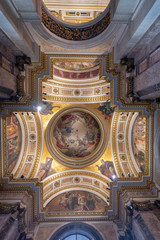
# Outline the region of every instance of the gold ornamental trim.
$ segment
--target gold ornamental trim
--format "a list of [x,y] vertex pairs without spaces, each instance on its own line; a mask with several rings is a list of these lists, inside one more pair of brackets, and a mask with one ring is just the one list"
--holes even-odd
[[56,102],[60,102],[75,103],[84,103],[99,102],[103,102],[109,99],[110,99],[110,95],[98,96],[99,97],[94,96],[96,97],[88,97],[82,96],[81,98],[79,97],[65,97],[57,96],[49,95],[45,95],[46,100],[44,101],[50,100],[48,101]]
[[[53,196],[55,194],[60,193],[64,190],[65,190],[69,191],[67,190],[72,189],[74,191],[75,188],[76,190],[77,186],[75,185],[71,185],[69,186],[64,186],[57,189],[55,189],[43,199],[43,203],[44,205],[46,201],[52,197],[50,196]],[[79,184],[78,187],[79,188],[85,189],[86,191],[90,190],[95,191],[93,192],[98,192],[99,194],[105,198],[109,196],[108,195],[104,193],[100,190],[92,186],[88,186],[87,189],[88,190],[86,190],[86,186],[82,185]],[[52,200],[54,197],[51,199]]]
[[[69,84],[68,85],[67,81],[65,85],[63,81],[63,84],[62,82],[56,83],[59,81],[57,80],[48,79],[48,77],[46,77],[46,80],[42,79],[39,80],[45,85],[46,83],[47,87],[49,85],[51,87],[64,87],[65,89],[66,85],[68,87],[67,90],[70,87],[74,89],[80,88],[78,89],[83,89],[91,87],[96,87],[94,88],[102,87],[106,87],[108,83],[107,80],[105,83],[105,81],[101,83],[98,83],[99,80],[94,81],[96,82],[96,83],[89,81],[91,82],[84,82],[87,84],[82,83],[82,85],[79,85],[78,81],[77,84],[74,84],[74,82],[72,82]],[[50,81],[51,80],[53,81]],[[57,82],[54,82],[55,81]]]
[[31,174],[30,172],[29,178],[31,178],[35,177],[36,172],[40,161],[41,159],[40,160],[41,156],[41,153],[43,149],[42,142],[42,130],[43,132],[40,120],[40,117],[36,112],[35,117],[36,124],[37,130],[37,150],[36,157],[34,163],[32,167]]
[[[152,162],[153,158],[152,153],[153,145],[153,141],[152,136],[153,138],[153,131],[152,134],[151,141],[149,138],[150,134],[149,133],[151,132],[152,128],[150,130],[149,122],[150,124],[149,117],[150,116],[143,116],[146,117],[146,169],[145,171],[146,175],[149,174],[149,160],[152,160],[150,161],[151,167],[150,165],[151,173],[151,180],[153,177],[153,164]],[[153,120],[151,120],[151,124],[153,124]],[[151,159],[150,156],[150,150],[151,152]]]
[[135,175],[138,175],[138,173],[135,167],[134,166],[134,165],[131,158],[129,147],[129,141],[128,136],[130,124],[133,116],[131,112],[130,114],[126,125],[126,151],[128,158],[130,164]]
[[19,115],[23,123],[23,125],[25,133],[24,140],[25,138],[24,147],[24,151],[22,157],[22,159],[17,170],[14,175],[15,179],[17,177],[19,173],[22,169],[23,163],[24,163],[27,151],[27,147],[26,146],[28,142],[28,134],[26,122],[24,118],[20,113]]
[[[7,139],[6,134],[6,117],[8,116],[4,116],[2,120],[3,131],[2,135],[3,133],[3,140],[4,138],[3,145],[3,168],[4,176],[8,176],[11,174],[8,174],[7,169],[7,164],[8,166],[7,159],[7,150],[6,146],[7,148],[6,139]],[[24,137],[24,145],[26,145],[28,138],[28,136],[27,127],[24,119],[23,116],[22,117],[20,113],[19,116],[20,117],[23,124],[23,126],[19,125],[24,128],[25,136],[21,136]],[[21,160],[18,168],[14,175],[14,177],[16,177],[21,169],[24,162],[25,157],[26,153],[26,148],[24,148],[23,157],[22,155],[22,160]]]
[[[99,63],[99,78],[101,78],[103,74],[102,67],[102,59],[103,59],[105,55],[100,56],[98,55],[80,55],[80,57],[76,57],[78,56],[74,54],[57,54],[53,55],[51,54],[47,54],[41,53],[41,66],[44,66],[42,67],[36,67],[29,72],[29,74],[30,78],[35,79],[36,75],[40,74],[42,72],[46,72],[47,70],[47,57],[49,57],[50,58],[49,63],[49,73],[48,75],[44,75],[44,77],[38,79],[39,83],[39,102],[41,102],[43,97],[42,92],[42,84],[46,82],[50,79],[53,79],[53,68],[54,62],[60,61],[61,62],[69,61],[70,62],[74,61],[75,62],[84,62],[82,61],[94,62],[94,60]],[[65,99],[65,98],[62,97],[45,95],[45,98],[50,101],[65,101],[72,102],[70,98]],[[101,96],[101,99],[96,100],[97,97],[87,98],[87,100],[82,102],[90,103],[92,101],[105,101],[110,97],[107,95],[103,95],[105,96]],[[77,99],[77,98],[74,99],[74,102],[80,102]],[[105,77],[106,79],[108,78],[106,77]]]
[[[134,199],[138,198],[139,199],[153,198],[154,199],[156,198],[157,200],[160,191],[157,189],[155,188],[154,190],[155,184],[151,181],[153,180],[147,180],[145,185],[130,185],[126,186],[126,185],[121,186],[121,189],[117,190],[116,196],[116,208],[117,210],[116,215],[119,217],[121,213],[120,213],[125,205],[126,204],[127,204],[129,200],[134,198]],[[126,199],[125,197],[126,193],[128,197]],[[138,193],[142,193],[140,194],[136,194],[135,196],[135,192]],[[134,196],[131,194],[129,193],[133,193],[134,195]],[[123,197],[125,198],[123,201]],[[148,195],[146,194],[147,192],[148,194]]]
[[78,176],[85,176],[85,177],[87,176],[92,177],[99,180],[103,182],[107,182],[109,184],[110,182],[102,175],[103,176],[96,174],[98,173],[93,172],[81,171],[76,172],[78,171],[71,171],[67,172],[68,171],[56,174],[56,176],[54,176],[54,175],[50,177],[50,178],[45,181],[44,180],[43,187],[46,188],[44,187],[56,180],[66,177],[72,176],[76,176],[78,173]]
[[[45,134],[45,139],[47,147],[49,151],[53,158],[63,165],[69,167],[76,169],[75,168],[79,169],[90,165],[97,161],[97,157],[99,157],[103,154],[108,143],[108,135],[106,127],[105,129],[105,124],[104,119],[97,114],[94,110],[89,108],[85,106],[73,105],[74,106],[67,107],[59,111],[52,117],[48,124]],[[79,158],[71,157],[68,156],[59,151],[54,142],[53,135],[53,130],[58,121],[63,115],[74,111],[81,111],[89,114],[95,119],[99,126],[101,134],[100,141],[98,144],[97,148],[90,154],[88,156]]]
[[120,177],[123,172],[119,162],[119,160],[117,152],[117,125],[120,114],[120,112],[115,112],[114,116],[113,114],[114,119],[113,117],[112,133],[112,143],[113,157],[117,172]]
[[101,33],[109,26],[110,22],[110,13],[109,10],[106,14],[99,22],[95,23],[88,27],[68,27],[63,24],[64,23],[59,23],[49,16],[48,12],[43,6],[42,9],[42,22],[47,29],[52,33],[56,35],[61,38],[72,41],[82,41],[91,39],[97,36]]
[[[31,218],[34,219],[36,218],[37,214],[38,205],[37,202],[38,201],[37,194],[35,190],[33,190],[31,186],[6,186],[3,184],[1,184],[0,187],[0,193],[3,192],[3,194],[7,193],[17,195],[20,193],[22,193],[27,194],[29,198],[30,198],[33,203],[31,206],[31,212],[30,210],[31,216]],[[14,200],[13,197],[9,197],[6,199],[10,200]],[[42,187],[43,186],[39,187],[42,188]]]

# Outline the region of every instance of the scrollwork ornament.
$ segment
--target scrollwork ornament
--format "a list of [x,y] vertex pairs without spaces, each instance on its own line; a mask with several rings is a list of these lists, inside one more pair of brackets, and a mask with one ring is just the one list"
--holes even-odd
[[108,13],[98,22],[91,26],[82,28],[78,27],[77,28],[73,27],[68,27],[61,23],[61,24],[57,22],[48,15],[47,11],[43,8],[42,9],[42,22],[46,28],[59,37],[63,38],[67,40],[76,41],[82,41],[91,39],[97,36],[101,33],[107,28],[110,23],[110,12],[106,12]]

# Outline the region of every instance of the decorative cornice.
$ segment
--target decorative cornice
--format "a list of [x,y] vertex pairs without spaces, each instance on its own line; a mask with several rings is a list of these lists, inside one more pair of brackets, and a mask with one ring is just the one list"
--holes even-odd
[[65,26],[62,22],[61,24],[56,21],[48,14],[46,8],[45,10],[43,6],[42,11],[42,22],[46,28],[59,37],[60,37],[67,40],[76,41],[82,41],[91,39],[97,36],[101,33],[107,28],[110,23],[110,12],[106,12],[108,13],[98,22],[88,27],[69,27]]

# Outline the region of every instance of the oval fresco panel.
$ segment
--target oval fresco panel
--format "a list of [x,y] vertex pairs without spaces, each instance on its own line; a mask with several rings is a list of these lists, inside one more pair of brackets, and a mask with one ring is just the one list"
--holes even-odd
[[134,123],[132,131],[132,143],[133,153],[136,161],[141,171],[144,172],[146,167],[146,153],[145,155],[146,149],[146,118],[144,117],[137,117]]
[[7,144],[7,161],[8,173],[11,173],[15,166],[18,159],[21,148],[22,136],[21,127],[19,122],[15,114],[12,114],[12,116],[6,118],[6,132],[7,140],[6,138]]
[[70,212],[72,213],[85,212],[104,212],[107,204],[101,198],[94,194],[89,192],[77,190],[75,191],[69,191],[62,194],[61,194],[53,199],[48,203],[46,207],[50,213],[62,212],[66,213]]
[[60,152],[69,157],[77,157],[75,158],[85,157],[91,154],[97,147],[100,141],[100,139],[101,133],[100,128],[96,120],[89,114],[85,112],[78,111],[74,111],[66,114],[61,117],[56,124],[53,131],[53,137],[55,146],[57,147]]

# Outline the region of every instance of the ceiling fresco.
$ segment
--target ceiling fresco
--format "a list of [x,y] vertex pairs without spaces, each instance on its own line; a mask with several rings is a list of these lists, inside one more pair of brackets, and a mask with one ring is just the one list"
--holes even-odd
[[[68,124],[72,123],[72,127],[75,132],[75,135],[73,131],[73,137],[78,136],[78,138],[82,137],[82,138],[86,136],[85,131],[84,134],[80,128],[80,133],[77,136],[76,128],[78,125],[76,124],[74,129],[74,123],[73,125],[74,117],[78,124],[82,117],[82,122],[80,122],[80,125],[85,130],[89,131],[89,128],[86,129],[86,125],[90,123],[89,119],[95,124],[95,134],[91,136],[94,138],[93,141],[85,140],[89,142],[86,144],[82,144],[82,148],[86,146],[86,152],[88,143],[88,149],[92,149],[93,153],[97,152],[93,150],[96,146],[95,141],[97,141],[98,151],[98,156],[100,153],[100,149],[101,145],[103,146],[103,150],[101,154],[105,159],[109,158],[110,162],[112,159],[111,152],[109,142],[107,146],[107,139],[109,139],[109,136],[105,135],[106,142],[104,146],[102,144],[98,146],[101,141],[100,138],[104,136],[103,132],[101,137],[101,131],[97,122],[92,116],[94,110],[98,115],[99,111],[100,104],[90,104],[90,114],[85,112],[86,109],[88,113],[88,105],[80,108],[75,106],[74,107],[70,104],[66,104],[56,103],[58,104],[53,104],[52,109],[52,114],[49,113],[45,115],[40,111],[40,114],[44,131],[45,139],[42,158],[42,163],[44,163],[47,157],[53,158],[56,157],[57,150],[61,155],[61,148],[57,147],[57,141],[55,144],[56,139],[54,135],[55,128],[59,123],[64,125],[58,128],[61,132],[63,137],[66,138],[65,134],[69,135],[69,139],[71,138],[70,133],[66,132],[66,128],[68,127],[67,131],[71,131],[67,124],[66,126],[66,120]],[[89,158],[89,166],[93,160],[93,156],[89,156],[92,153],[90,153],[80,157],[74,155],[68,156],[63,153],[58,160],[54,165],[52,162],[52,166],[54,166],[54,170],[59,173],[59,169],[67,170],[68,168],[64,166],[57,168],[59,166],[58,162],[62,163],[62,159],[64,156],[64,165],[66,158],[66,163],[74,162],[74,164],[78,163],[78,168],[81,161],[86,163],[88,156]],[[109,135],[109,130],[111,122],[111,112],[109,117],[106,120],[102,113],[102,118],[104,121],[104,125],[107,126],[107,131]],[[66,119],[65,123],[58,121],[57,117],[61,116],[62,114],[62,118],[65,117]],[[73,110],[76,109],[82,110],[81,111],[79,116],[75,118],[75,114],[80,113]],[[65,141],[62,141],[59,133],[58,140],[60,137],[60,142],[65,143]],[[84,116],[89,117],[84,122]],[[94,169],[98,172],[97,166],[95,165]],[[73,116],[70,121],[67,117]],[[70,144],[71,149],[75,142]],[[64,110],[67,111],[67,114],[64,114]],[[77,151],[80,151],[80,148],[77,148]],[[92,167],[88,166],[89,169],[92,169]],[[103,123],[98,121],[100,125]],[[48,136],[50,137],[48,144]],[[72,152],[71,150],[71,154],[73,154]],[[73,167],[73,165],[69,165]],[[93,125],[92,128],[93,131]],[[83,108],[83,113],[82,111]],[[51,150],[50,148],[51,145]],[[96,116],[97,119],[97,115]]]
[[146,118],[144,117],[137,117],[133,126],[132,135],[133,136],[132,143],[133,153],[136,161],[140,169],[140,170],[144,172],[146,167],[146,133]]
[[19,155],[21,150],[22,144],[22,132],[21,127],[19,121],[14,113],[13,115],[12,113],[11,117],[7,117],[6,119],[6,123],[7,143],[7,154],[8,172],[10,173],[12,172],[18,160]]
[[[39,182],[43,182],[43,198],[46,216],[51,217],[74,216],[78,214],[94,216],[98,214],[102,217],[105,216],[110,203],[110,187],[118,178],[122,179],[128,178],[128,180],[138,177],[139,172],[146,174],[148,170],[146,167],[147,158],[144,159],[141,150],[146,148],[146,139],[147,119],[144,117],[140,117],[138,112],[133,114],[132,112],[116,112],[114,108],[110,106],[110,102],[89,104],[83,106],[83,111],[75,111],[72,104],[56,103],[58,104],[48,104],[45,109],[42,103],[42,108],[34,116],[32,112],[17,113],[6,119],[7,146],[10,139],[14,140],[13,132],[20,134],[22,139],[24,132],[21,134],[22,123],[20,127],[17,117],[22,119],[25,123],[29,133],[27,141],[28,151],[24,150],[23,163],[18,162],[22,167],[17,166],[17,171],[10,167],[10,161],[8,157],[7,161],[7,170],[8,174],[13,173],[15,178],[23,177],[24,178],[37,178]],[[107,131],[108,136],[102,152],[98,152],[95,159],[91,158],[86,165],[88,157],[94,152],[101,141],[101,131],[98,123],[92,116],[94,110],[104,122],[103,123]],[[50,141],[54,141],[54,147],[51,152],[48,147],[48,140],[45,136],[47,127],[51,136]],[[128,145],[127,141],[124,137],[127,131],[131,131],[130,140],[132,144],[132,148],[127,151]],[[38,138],[40,144],[44,143],[40,149],[39,158],[37,158],[36,153]],[[60,156],[61,162],[52,152],[61,152],[64,158],[64,164]],[[18,142],[12,141],[10,142],[16,154],[18,150]],[[115,130],[111,124],[116,120],[116,132],[117,136],[113,137]],[[41,136],[37,131],[41,124],[41,130]],[[35,118],[39,119],[40,125],[36,122]],[[81,166],[82,159],[86,164]],[[84,111],[90,109],[90,114]],[[18,158],[14,161],[16,165]],[[13,120],[14,125],[10,126]],[[112,141],[116,139],[116,144]],[[71,160],[73,165],[69,164]],[[66,108],[68,112],[65,112]]]
[[[43,99],[46,104],[50,104],[50,102],[59,102],[58,98],[62,102],[71,102],[72,104],[81,103],[83,104],[87,102],[104,102],[110,98],[110,84],[106,77],[102,77],[102,62],[97,59],[85,59],[81,59],[78,61],[71,61],[71,59],[66,61],[62,58],[50,58],[50,70],[52,74],[49,77],[45,76],[42,80],[42,89],[43,87],[42,96]],[[77,67],[77,63],[79,70],[75,70]],[[44,103],[43,106],[44,108]]]
[[[53,76],[56,77],[60,77],[66,79],[85,79],[94,78],[98,76],[99,74],[99,68],[98,63],[95,67],[89,68],[87,68],[87,63],[83,62],[79,63],[79,65],[84,65],[84,68],[80,66],[78,66],[78,63],[74,63],[74,65],[69,67],[69,64],[65,64],[64,67],[62,67],[56,66],[58,65],[56,61],[56,65],[54,65],[53,68]],[[89,62],[88,65],[88,66],[93,64]],[[63,62],[66,63],[68,62]],[[85,67],[86,64],[86,69]]]
[[58,121],[54,127],[53,132],[53,138],[54,143],[58,149],[60,151],[65,155],[72,158],[81,158],[87,156],[93,152],[97,147],[100,141],[100,135],[101,137],[100,129],[99,125],[93,117],[87,113],[81,111],[77,112],[74,111],[66,114],[61,117]]
[[47,212],[51,214],[50,215],[54,212],[72,212],[76,213],[89,212],[93,213],[94,212],[104,212],[105,210],[106,203],[99,197],[92,193],[89,193],[85,191],[68,191],[70,192],[63,193],[56,197],[47,204],[46,209],[47,207]]
[[89,69],[97,66],[99,64],[96,62],[73,62],[69,61],[71,62],[64,61],[66,62],[62,61],[64,62],[54,62],[54,66],[57,67],[58,67],[64,70],[69,70],[78,71],[89,70]]
[[45,134],[45,139],[47,147],[51,155],[59,162],[64,165],[68,166],[72,168],[81,168],[91,164],[97,160],[104,152],[108,142],[108,135],[107,130],[105,127],[105,123],[103,118],[99,119],[96,111],[92,108],[90,109],[85,106],[76,106],[71,106],[57,112],[54,117],[52,117],[47,126]]
[[[26,70],[26,78],[31,76],[35,78],[38,84],[38,95],[39,105],[31,110],[20,111],[15,108],[13,112],[3,118],[3,137],[4,135],[3,147],[4,151],[3,156],[4,161],[3,168],[3,174],[14,183],[35,184],[35,188],[39,195],[37,205],[38,212],[41,216],[40,219],[47,221],[52,218],[62,220],[64,216],[68,219],[78,219],[84,217],[91,219],[113,219],[117,212],[117,194],[120,188],[120,184],[125,185],[139,184],[143,185],[143,179],[151,176],[152,172],[149,144],[150,138],[149,132],[152,119],[150,113],[145,112],[146,106],[142,109],[138,107],[134,109],[131,105],[120,106],[118,102],[119,94],[118,87],[123,77],[119,78],[107,73],[110,69],[104,64],[108,57],[104,56],[92,58],[86,59],[74,59],[63,56],[58,57],[50,55],[47,61],[41,61],[50,65],[44,70],[40,69],[36,66]],[[63,69],[68,63],[73,62],[72,67],[67,67],[68,72],[76,71],[82,72],[98,66],[100,71],[96,79],[89,79],[77,80],[72,79],[65,84],[61,81],[66,78],[55,79],[53,69],[57,62],[59,63],[64,62]],[[86,91],[94,90],[85,97],[81,92]],[[77,91],[77,94],[67,93],[68,89]],[[77,71],[73,63],[80,63]]]

